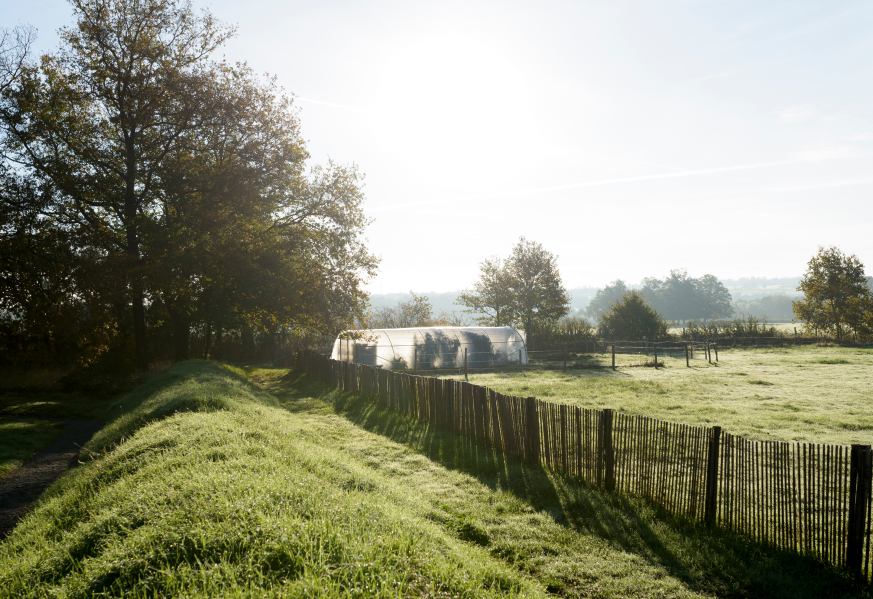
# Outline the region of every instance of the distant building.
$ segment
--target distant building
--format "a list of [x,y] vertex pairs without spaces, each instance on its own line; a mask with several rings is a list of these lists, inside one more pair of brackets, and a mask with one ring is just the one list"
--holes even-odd
[[419,369],[464,368],[465,354],[468,368],[483,368],[528,363],[525,332],[511,327],[418,327],[414,328],[380,329],[346,331],[335,339],[331,359],[357,363],[390,369]]

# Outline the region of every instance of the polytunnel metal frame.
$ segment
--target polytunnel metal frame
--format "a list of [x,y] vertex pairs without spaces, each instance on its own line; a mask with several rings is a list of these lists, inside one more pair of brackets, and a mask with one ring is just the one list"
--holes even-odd
[[[362,363],[387,369],[435,370],[461,368],[467,365],[471,368],[496,367],[514,364],[526,365],[528,361],[525,332],[511,327],[410,327],[389,329],[371,329],[342,332],[335,341],[331,357],[337,360],[355,363]],[[462,356],[462,350],[478,347],[475,338],[480,338],[478,346],[479,351],[467,352],[466,361]],[[390,358],[385,351],[380,353],[380,345],[390,349]],[[487,338],[488,346],[486,351],[480,337]],[[433,353],[419,352],[430,345]],[[361,351],[367,351],[363,357]]]

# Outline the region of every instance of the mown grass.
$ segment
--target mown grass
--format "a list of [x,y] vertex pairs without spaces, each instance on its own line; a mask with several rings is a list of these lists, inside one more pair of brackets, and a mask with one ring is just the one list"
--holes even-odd
[[62,477],[0,547],[0,597],[182,596],[359,596],[364,597],[542,595],[536,583],[422,515],[407,509],[404,490],[395,481],[356,461],[328,442],[329,423],[281,409],[276,399],[227,369],[211,363],[187,363],[171,369],[116,401],[121,413],[86,446],[94,460]]
[[[684,357],[664,358],[665,368],[627,368],[616,370],[536,370],[520,373],[516,370],[470,374],[470,382],[490,387],[505,393],[588,407],[605,408],[693,425],[719,425],[729,432],[753,439],[845,444],[873,442],[873,395],[870,391],[873,350],[865,348],[807,347],[799,348],[747,349],[720,350],[717,365],[695,359],[687,369]],[[591,359],[606,361],[609,356],[599,356]]]
[[63,424],[58,422],[48,422],[36,420],[17,420],[0,418],[0,477],[4,476],[20,465],[37,451],[47,446],[59,437],[63,430]]
[[333,391],[298,374],[274,369],[246,369],[263,390],[242,376],[211,363],[183,363],[115,401],[119,413],[86,447],[93,460],[62,477],[0,547],[0,597],[183,596],[315,596],[406,597],[543,596],[550,593],[571,597],[842,597],[869,596],[867,589],[854,586],[843,574],[798,556],[771,551],[738,537],[711,531],[671,517],[644,502],[568,482],[451,433],[377,408],[371,399]]

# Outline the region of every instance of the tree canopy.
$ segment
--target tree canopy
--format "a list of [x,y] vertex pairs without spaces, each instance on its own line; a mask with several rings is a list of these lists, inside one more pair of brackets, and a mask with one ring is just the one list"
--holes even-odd
[[610,305],[609,311],[601,316],[599,327],[600,333],[604,338],[619,339],[631,339],[635,340],[643,338],[651,340],[662,339],[666,337],[669,325],[666,319],[648,303],[645,297],[639,292],[634,290],[627,293]]
[[563,286],[557,266],[557,257],[544,249],[542,245],[521,237],[506,260],[495,257],[484,261],[480,266],[480,277],[471,290],[463,292],[456,302],[467,307],[466,312],[486,314],[476,319],[479,324],[485,326],[515,325],[526,329],[529,340],[533,331],[557,320],[568,313],[569,296]]
[[696,319],[712,319],[728,317],[733,314],[730,293],[716,277],[707,274],[698,279],[689,277],[686,270],[672,270],[669,276],[662,280],[655,278],[645,278],[641,293],[646,300],[667,319],[673,321]]
[[[299,116],[290,98],[271,80],[258,78],[246,67],[210,58],[235,32],[184,0],[71,0],[76,26],[61,30],[61,50],[36,60],[15,60],[22,53],[7,51],[0,65],[8,81],[0,86],[0,150],[2,154],[2,241],[11,258],[4,264],[3,304],[5,328],[18,334],[56,338],[71,324],[81,329],[77,339],[98,354],[110,347],[131,348],[136,364],[145,368],[153,352],[180,359],[188,357],[190,332],[199,331],[208,354],[213,335],[220,344],[224,331],[239,336],[244,345],[258,329],[270,337],[281,327],[306,328],[334,334],[363,316],[367,296],[361,284],[375,273],[377,261],[363,244],[362,177],[354,166],[307,167],[308,154],[299,132]],[[69,306],[68,315],[54,325],[38,316],[46,303]]]
[[804,292],[804,299],[792,303],[796,318],[807,325],[832,334],[838,339],[843,339],[846,333],[851,332],[869,334],[873,328],[873,298],[864,273],[864,266],[855,255],[845,255],[836,247],[825,248],[821,246],[816,255],[809,260],[807,270],[800,282],[798,290]]
[[594,297],[588,305],[585,311],[586,316],[594,318],[599,320],[601,316],[609,311],[610,305],[623,297],[629,290],[624,280],[618,279],[606,285],[605,289],[599,289]]

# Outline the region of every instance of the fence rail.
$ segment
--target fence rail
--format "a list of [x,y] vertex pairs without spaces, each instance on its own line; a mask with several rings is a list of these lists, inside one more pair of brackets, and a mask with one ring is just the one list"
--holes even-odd
[[509,396],[465,381],[418,376],[330,359],[306,349],[297,354],[296,369],[337,388],[371,397],[393,411],[442,426],[565,476],[590,482],[610,491],[635,495],[659,504],[672,513],[737,532],[774,547],[795,552],[850,571],[867,582],[870,574],[871,481],[873,477],[873,450],[870,445],[844,446],[750,440],[721,431],[720,427],[698,427],[603,410],[545,402],[532,397]]

